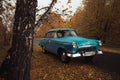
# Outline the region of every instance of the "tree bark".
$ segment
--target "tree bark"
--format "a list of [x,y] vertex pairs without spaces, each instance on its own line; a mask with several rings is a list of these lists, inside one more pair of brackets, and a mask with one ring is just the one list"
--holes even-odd
[[7,75],[6,80],[30,80],[30,71],[31,59],[31,55],[33,51],[33,38],[35,23],[35,15],[36,11],[35,13],[37,2],[37,0],[17,0],[16,7],[15,15],[15,19],[14,23],[13,32],[12,45],[10,49],[9,48],[8,53],[5,59],[2,64],[1,68],[1,72],[4,72],[4,69],[7,73]]
[[34,30],[36,26],[41,24],[38,23],[41,23],[45,17],[49,12],[53,6],[57,1],[58,0],[52,0],[52,2],[49,7],[47,11],[43,14],[39,20],[38,22],[37,20],[37,25],[35,23],[35,16],[36,12],[37,0],[17,0],[16,6],[15,17],[14,25],[13,29],[12,44],[11,48],[8,51],[8,53],[3,62],[0,69],[0,74],[3,74],[5,72],[7,73],[6,80],[30,80],[30,71],[31,59],[31,55],[33,51],[33,46]]

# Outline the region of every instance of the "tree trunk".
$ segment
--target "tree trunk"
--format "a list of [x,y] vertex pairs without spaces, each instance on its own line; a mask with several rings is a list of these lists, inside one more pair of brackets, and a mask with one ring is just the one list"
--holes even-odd
[[7,76],[6,80],[30,80],[30,70],[31,60],[31,56],[33,49],[33,38],[35,23],[35,12],[36,8],[37,0],[17,0],[16,6],[15,17],[14,25],[13,30],[12,45],[10,49],[8,50],[8,54],[3,62],[1,67],[1,71],[3,71],[7,69]]

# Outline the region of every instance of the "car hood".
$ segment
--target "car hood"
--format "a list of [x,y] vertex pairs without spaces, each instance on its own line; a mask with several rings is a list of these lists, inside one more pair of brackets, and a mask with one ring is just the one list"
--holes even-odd
[[57,39],[58,40],[64,42],[68,42],[72,43],[75,42],[78,46],[91,45],[95,46],[98,45],[98,40],[85,38],[77,36],[71,36],[69,37],[65,37]]

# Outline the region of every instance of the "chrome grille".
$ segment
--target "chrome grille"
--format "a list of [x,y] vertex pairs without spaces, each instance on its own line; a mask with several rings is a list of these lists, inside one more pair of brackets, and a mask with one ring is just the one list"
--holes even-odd
[[88,47],[82,47],[77,50],[79,51],[92,51],[96,50],[96,47],[95,46],[92,46]]

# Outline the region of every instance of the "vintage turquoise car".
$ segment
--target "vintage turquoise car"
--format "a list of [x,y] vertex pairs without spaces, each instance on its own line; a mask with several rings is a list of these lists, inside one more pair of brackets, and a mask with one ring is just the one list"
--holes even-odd
[[50,52],[54,54],[59,56],[61,61],[65,63],[67,63],[72,59],[70,58],[81,57],[85,57],[85,60],[88,61],[92,60],[93,57],[98,54],[102,54],[102,51],[99,50],[101,45],[102,45],[101,41],[99,40],[90,39],[77,36],[76,31],[74,29],[68,28],[59,28],[57,29],[52,29],[48,31],[44,37],[45,38],[42,38],[39,44],[41,46],[42,50],[43,53]]

